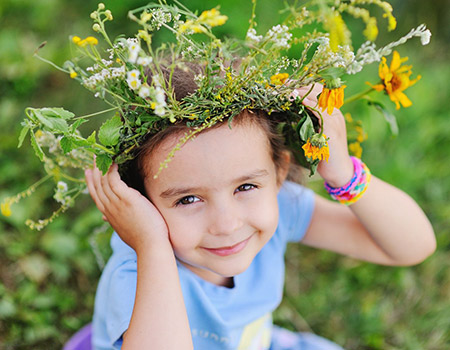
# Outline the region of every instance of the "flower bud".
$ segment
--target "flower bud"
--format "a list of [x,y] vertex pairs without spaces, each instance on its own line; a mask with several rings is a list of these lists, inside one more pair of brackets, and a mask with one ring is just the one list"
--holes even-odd
[[101,28],[99,24],[95,23],[92,28],[95,32],[99,32]]
[[101,10],[102,10],[106,7],[105,6],[103,3],[99,3],[98,5],[98,9]]

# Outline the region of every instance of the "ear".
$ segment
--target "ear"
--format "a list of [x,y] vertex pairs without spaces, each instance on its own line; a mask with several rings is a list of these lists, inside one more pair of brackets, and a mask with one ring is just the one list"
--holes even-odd
[[283,183],[286,179],[289,172],[291,157],[291,155],[289,151],[285,150],[281,152],[281,158],[280,165],[277,170],[277,183],[279,189]]

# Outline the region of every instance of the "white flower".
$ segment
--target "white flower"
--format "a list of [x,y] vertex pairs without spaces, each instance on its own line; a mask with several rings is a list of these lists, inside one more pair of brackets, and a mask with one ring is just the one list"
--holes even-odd
[[269,30],[266,35],[269,40],[273,42],[274,47],[283,49],[289,49],[291,45],[290,46],[290,41],[293,35],[289,32],[289,28],[285,25],[276,25]]
[[140,73],[139,71],[135,69],[136,70],[132,70],[127,73],[127,80],[126,80],[129,86],[132,90],[136,90],[137,89],[141,86],[141,82],[139,78]]
[[427,29],[421,33],[420,38],[422,45],[426,45],[429,44],[431,37],[432,34],[431,34],[430,30]]
[[147,56],[145,57],[139,57],[137,60],[137,64],[141,65],[142,66],[149,66],[152,62],[153,61],[152,57]]
[[141,49],[136,39],[130,39],[132,38],[128,39],[127,40],[129,54],[128,58],[128,62],[132,63],[136,63],[139,53]]
[[63,182],[64,181],[59,181],[56,186],[58,191],[65,192],[67,192],[68,187],[67,183]]
[[146,84],[145,84],[141,86],[139,90],[139,96],[142,98],[146,98],[150,96],[150,87]]
[[160,86],[156,86],[155,91],[155,108],[154,110],[156,115],[161,116],[163,116],[165,113],[165,108],[163,107],[166,107],[165,95],[164,91]]
[[262,39],[263,37],[260,35],[258,36],[255,29],[254,28],[250,28],[247,33],[246,38],[247,40],[252,42],[259,43]]

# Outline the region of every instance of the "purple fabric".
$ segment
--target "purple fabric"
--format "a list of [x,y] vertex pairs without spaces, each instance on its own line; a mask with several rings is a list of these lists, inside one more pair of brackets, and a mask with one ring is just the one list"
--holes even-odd
[[93,325],[89,324],[85,326],[72,336],[69,340],[64,346],[63,350],[90,350],[92,349],[91,344],[92,326]]

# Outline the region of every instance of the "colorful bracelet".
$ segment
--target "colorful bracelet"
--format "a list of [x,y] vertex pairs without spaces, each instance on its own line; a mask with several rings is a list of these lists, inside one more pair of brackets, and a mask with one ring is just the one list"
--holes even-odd
[[336,200],[343,204],[348,205],[352,204],[359,200],[366,191],[371,179],[371,173],[367,166],[359,159],[355,157],[351,157],[354,168],[354,174],[352,178],[348,183],[343,186],[338,188],[334,188],[329,185],[325,182],[325,187],[330,196],[335,200]]

